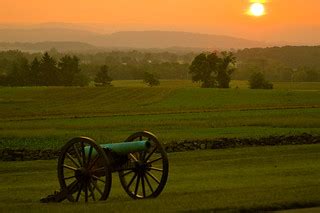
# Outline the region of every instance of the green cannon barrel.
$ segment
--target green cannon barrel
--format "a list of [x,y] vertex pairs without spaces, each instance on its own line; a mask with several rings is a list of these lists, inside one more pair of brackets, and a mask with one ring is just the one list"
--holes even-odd
[[[107,149],[119,155],[126,155],[132,152],[139,152],[148,150],[150,148],[151,144],[149,141],[135,141],[133,142],[125,142],[110,144],[100,144],[101,147],[105,149]],[[87,156],[89,153],[90,147],[85,147],[85,152]],[[96,154],[94,149],[91,156],[95,156]]]

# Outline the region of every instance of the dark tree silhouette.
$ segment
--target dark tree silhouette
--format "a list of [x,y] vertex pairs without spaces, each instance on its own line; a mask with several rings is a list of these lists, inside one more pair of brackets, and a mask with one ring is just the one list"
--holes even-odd
[[60,73],[59,72],[60,76],[59,82],[60,81],[62,85],[67,86],[77,85],[75,81],[76,76],[80,73],[79,63],[79,59],[75,56],[72,57],[68,55],[65,55],[65,56],[61,58],[58,64],[58,66]]
[[266,80],[264,74],[260,72],[256,72],[252,74],[249,80],[249,87],[252,89],[273,89],[273,84]]
[[147,72],[146,73],[145,71],[144,76],[143,82],[147,84],[147,85],[151,87],[160,85],[160,81],[159,80],[154,74]]
[[30,67],[29,69],[29,67],[28,60],[25,58],[20,58],[20,59],[13,63],[9,73],[8,72],[7,79],[8,82],[7,82],[9,86],[24,86],[28,85],[28,81],[29,79],[28,75]]
[[38,59],[37,58],[37,57],[31,62],[30,69],[29,77],[30,81],[30,85],[40,85],[40,63]]
[[106,65],[104,65],[100,67],[100,71],[97,74],[94,81],[97,83],[102,85],[103,86],[110,86],[111,84],[112,79],[109,75],[109,67]]
[[55,59],[53,58],[46,52],[41,59],[39,68],[40,70],[39,75],[40,85],[45,86],[54,86],[61,85],[60,78],[60,73],[57,67],[56,66],[57,63]]
[[217,74],[216,79],[218,83],[218,87],[221,88],[229,88],[229,85],[231,80],[231,76],[234,71],[235,71],[235,67],[236,59],[232,52],[221,52],[222,56],[223,57],[219,58],[219,63],[217,67]]
[[207,88],[217,87],[222,88],[229,88],[229,84],[231,79],[231,75],[235,69],[236,58],[234,57],[233,53],[229,52],[222,52],[220,57],[215,53],[207,54],[203,53],[195,57],[195,58],[189,68],[189,72],[192,76],[192,82],[202,82],[202,87]]

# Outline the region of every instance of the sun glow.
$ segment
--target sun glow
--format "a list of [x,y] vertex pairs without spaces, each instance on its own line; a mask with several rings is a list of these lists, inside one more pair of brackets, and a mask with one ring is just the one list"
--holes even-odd
[[254,16],[258,17],[261,16],[265,15],[265,9],[264,4],[257,2],[256,3],[252,3],[249,9],[248,14]]

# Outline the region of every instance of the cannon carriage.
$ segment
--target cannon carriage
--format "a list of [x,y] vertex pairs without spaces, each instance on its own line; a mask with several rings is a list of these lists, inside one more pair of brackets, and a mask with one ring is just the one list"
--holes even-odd
[[149,132],[144,131],[135,133],[128,137],[125,142],[112,144],[103,144],[99,145],[92,139],[85,137],[79,137],[71,139],[62,149],[58,161],[58,178],[60,186],[60,191],[41,200],[41,202],[60,202],[66,199],[72,202],[81,202],[102,201],[107,199],[111,189],[112,177],[112,173],[118,173],[122,187],[131,198],[136,199],[155,198],[162,192],[167,182],[169,166],[168,159],[165,151],[155,135]]

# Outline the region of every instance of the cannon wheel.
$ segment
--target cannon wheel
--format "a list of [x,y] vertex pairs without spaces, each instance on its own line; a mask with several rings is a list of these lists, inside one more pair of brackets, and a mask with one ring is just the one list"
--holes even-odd
[[61,191],[67,191],[67,199],[71,202],[105,200],[108,198],[110,192],[112,179],[111,171],[108,157],[103,149],[95,143],[92,139],[84,137],[77,137],[69,141],[62,149],[58,161],[58,177],[61,189]]
[[132,169],[121,171],[119,173],[120,181],[124,189],[129,196],[135,199],[154,198],[158,196],[162,191],[166,184],[168,176],[169,165],[167,155],[165,151],[155,135],[151,133],[145,131],[135,133],[127,138],[126,142],[139,141],[146,140],[151,143],[151,147],[147,151],[132,153],[128,154],[128,161],[134,165]]

